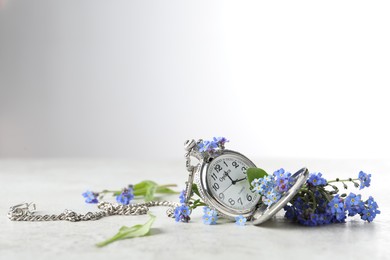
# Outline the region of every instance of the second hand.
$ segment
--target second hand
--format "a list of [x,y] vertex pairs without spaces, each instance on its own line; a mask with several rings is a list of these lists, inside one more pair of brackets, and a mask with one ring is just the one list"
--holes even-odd
[[222,193],[223,193],[229,188],[233,185],[233,183],[229,185]]

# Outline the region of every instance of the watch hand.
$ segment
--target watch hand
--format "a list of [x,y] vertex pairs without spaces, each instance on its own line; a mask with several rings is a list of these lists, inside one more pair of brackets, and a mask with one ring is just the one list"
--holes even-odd
[[247,177],[244,178],[235,180],[235,183],[242,181],[247,179]]
[[235,184],[237,182],[235,181],[230,177],[228,172],[226,171],[224,171],[225,175],[226,176],[231,180],[232,184]]
[[222,192],[220,193],[223,193],[229,188],[233,185],[233,183],[231,184]]

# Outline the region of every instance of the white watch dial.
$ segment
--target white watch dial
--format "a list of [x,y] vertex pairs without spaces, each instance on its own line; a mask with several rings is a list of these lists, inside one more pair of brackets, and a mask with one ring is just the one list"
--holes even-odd
[[243,160],[236,156],[227,155],[222,155],[214,159],[209,165],[206,177],[208,188],[215,199],[225,206],[235,210],[247,210],[255,206],[258,201],[258,193],[251,191],[249,183],[246,175],[246,171],[250,166],[246,164]]

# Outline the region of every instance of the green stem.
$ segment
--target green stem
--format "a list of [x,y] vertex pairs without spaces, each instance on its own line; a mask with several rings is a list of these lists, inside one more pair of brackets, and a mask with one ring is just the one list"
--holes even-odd
[[121,238],[125,235],[123,234],[118,234],[114,236],[113,237],[106,240],[102,242],[96,244],[96,246],[101,247],[105,246],[109,244],[118,240],[123,239]]
[[168,184],[159,186],[157,187],[177,187],[177,184]]
[[330,195],[328,194],[326,190],[322,188],[323,189],[319,189],[319,192],[324,196],[328,203],[329,202],[332,200],[332,199]]
[[[145,194],[147,192],[148,188],[143,188],[139,189],[134,189],[133,194],[136,196],[141,196]],[[160,187],[160,185],[156,187],[156,193],[159,193],[159,189],[162,188],[175,187],[178,185],[174,184],[169,184],[165,185],[161,185]]]
[[120,192],[122,191],[108,190],[104,190],[100,192],[99,191],[99,195],[101,193],[105,194],[106,193],[115,193]]
[[350,181],[351,182],[359,180],[358,178],[354,179],[350,178],[349,179],[339,180],[339,179],[328,181],[327,182],[327,183],[342,182],[346,182]]
[[315,208],[316,210],[317,204],[314,194],[311,190],[303,188],[302,188],[299,190],[305,193],[309,194],[312,200],[313,205],[312,208],[314,212]]
[[195,209],[200,206],[206,206],[208,205],[202,202],[200,202],[198,203],[191,206],[190,205],[190,209],[193,209],[191,210]]

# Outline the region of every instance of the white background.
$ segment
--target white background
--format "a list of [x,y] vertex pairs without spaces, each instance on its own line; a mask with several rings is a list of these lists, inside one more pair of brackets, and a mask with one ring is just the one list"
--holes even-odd
[[257,157],[354,158],[389,158],[390,134],[389,120],[390,54],[390,7],[388,1],[212,1],[106,1],[99,0],[35,1],[0,0],[0,157],[96,157],[146,159],[152,157],[156,160],[183,158],[182,144],[188,138],[209,138],[222,135],[231,140],[229,148]]

